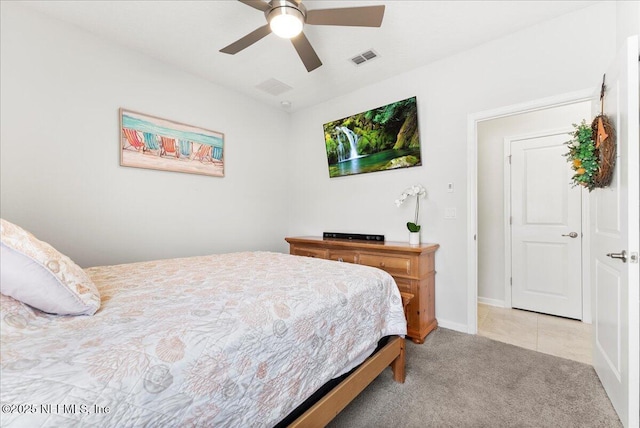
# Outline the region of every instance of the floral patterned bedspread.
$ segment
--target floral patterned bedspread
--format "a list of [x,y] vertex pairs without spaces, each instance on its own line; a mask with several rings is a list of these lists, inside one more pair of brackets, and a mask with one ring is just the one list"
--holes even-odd
[[121,427],[268,427],[276,424],[327,381],[351,369],[365,359],[384,335],[406,335],[406,326],[399,292],[391,276],[381,270],[364,266],[268,252],[246,252],[90,268],[86,270],[102,294],[101,307],[94,316],[58,316],[46,314],[1,294],[1,423],[2,427],[80,426]]

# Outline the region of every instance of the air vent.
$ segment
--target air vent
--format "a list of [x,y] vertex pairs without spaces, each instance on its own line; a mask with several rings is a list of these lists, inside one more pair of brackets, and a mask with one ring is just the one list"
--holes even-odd
[[355,65],[360,65],[366,62],[374,59],[378,57],[379,56],[375,51],[371,50],[368,50],[350,59]]
[[256,88],[275,96],[279,95],[293,88],[277,79],[271,78],[257,85],[256,84]]
[[377,54],[371,50],[368,51],[363,53],[362,55],[366,60],[370,60],[377,57]]

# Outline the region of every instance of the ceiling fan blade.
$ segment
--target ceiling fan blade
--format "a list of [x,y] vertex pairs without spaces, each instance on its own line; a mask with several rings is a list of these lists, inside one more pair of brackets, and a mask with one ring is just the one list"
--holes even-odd
[[378,6],[369,6],[346,8],[307,10],[305,23],[312,25],[326,25],[349,26],[380,27],[383,19],[385,7],[383,4]]
[[255,9],[259,10],[263,12],[271,8],[270,4],[260,0],[237,0]]
[[310,72],[323,65],[304,33],[300,33],[299,35],[291,39],[293,45],[306,68],[308,72]]
[[219,50],[221,52],[233,55],[253,44],[266,36],[271,33],[271,30],[269,24],[266,24],[227,46]]

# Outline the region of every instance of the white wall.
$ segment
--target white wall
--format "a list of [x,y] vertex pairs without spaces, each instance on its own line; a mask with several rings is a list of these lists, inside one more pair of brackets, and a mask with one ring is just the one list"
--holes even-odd
[[616,1],[617,11],[616,27],[617,33],[617,41],[616,46],[621,46],[628,37],[640,34],[640,1],[625,0],[625,1]]
[[[290,170],[288,187],[291,193],[289,235],[317,235],[324,231],[343,231],[381,233],[389,240],[407,241],[406,221],[411,218],[411,207],[396,208],[393,202],[407,186],[418,182],[424,184],[430,194],[422,212],[423,242],[438,242],[441,246],[436,255],[436,314],[441,326],[467,331],[467,237],[476,232],[467,229],[467,116],[473,113],[597,86],[615,51],[616,35],[616,3],[603,2],[531,28],[439,62],[406,73],[292,114],[291,134],[289,140]],[[418,100],[423,167],[329,179],[324,148],[322,123],[415,95]],[[457,219],[443,219],[446,207],[457,208]],[[446,193],[447,183],[454,183],[455,193]]]
[[[251,249],[285,250],[286,206],[284,143],[289,121],[288,114],[260,105],[248,98],[70,26],[31,11],[13,2],[1,2],[1,89],[0,180],[2,217],[20,225],[51,244],[83,266]],[[119,106],[125,108],[225,133],[225,177],[221,178],[123,167],[119,166]]]
[[[504,244],[505,240],[504,191],[504,138],[518,136],[548,131],[553,131],[565,128],[572,130],[572,124],[585,120],[590,123],[591,109],[591,102],[582,102],[480,122],[477,129],[478,139],[478,258],[478,301],[504,307],[505,300],[505,286],[504,282],[505,262]],[[567,134],[567,141],[571,137]]]

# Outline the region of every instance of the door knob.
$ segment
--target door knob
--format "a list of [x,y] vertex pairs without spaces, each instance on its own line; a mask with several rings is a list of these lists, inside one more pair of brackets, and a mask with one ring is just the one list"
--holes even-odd
[[563,234],[560,236],[567,236],[571,238],[575,238],[579,235],[575,232],[571,232],[568,234]]
[[611,253],[605,254],[609,257],[613,259],[619,259],[624,263],[625,263],[627,259],[625,250],[624,250],[619,253]]

